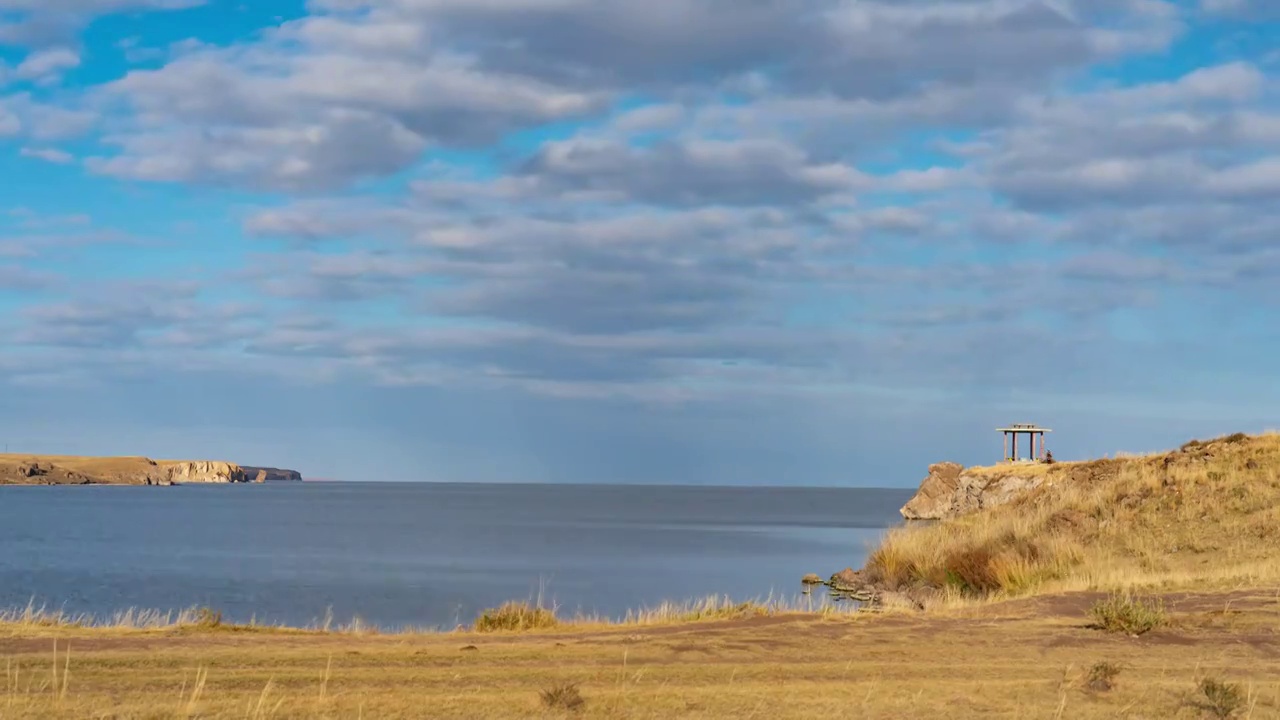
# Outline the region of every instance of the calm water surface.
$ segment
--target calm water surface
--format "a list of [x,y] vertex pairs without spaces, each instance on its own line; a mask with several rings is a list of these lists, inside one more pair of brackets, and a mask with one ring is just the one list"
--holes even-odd
[[309,624],[331,612],[339,622],[356,617],[385,627],[468,623],[480,608],[543,593],[567,612],[582,611],[614,616],[638,606],[719,594],[745,599],[775,595],[796,596],[803,573],[827,574],[862,561],[868,545],[898,519],[897,510],[912,493],[906,490],[764,488],[344,483],[295,483],[235,486],[129,487],[0,487],[0,607],[24,605],[30,600],[75,612],[104,613],[127,607],[174,609],[202,604],[221,609],[230,619]]

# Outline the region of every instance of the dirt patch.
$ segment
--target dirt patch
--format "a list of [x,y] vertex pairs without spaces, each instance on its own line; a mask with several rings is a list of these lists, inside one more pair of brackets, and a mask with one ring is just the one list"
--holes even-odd
[[[1227,608],[1240,611],[1280,611],[1280,604],[1274,591],[1243,590],[1226,592],[1137,593],[1136,594],[1161,600],[1166,610],[1172,613],[1204,613],[1223,610]],[[986,611],[1013,614],[1024,617],[1052,617],[1075,618],[1084,617],[1093,605],[1110,595],[1103,592],[1072,592],[1062,594],[1014,600],[1004,603],[994,604]]]
[[624,626],[595,630],[586,630],[568,634],[558,634],[538,635],[538,639],[571,639],[587,642],[618,642],[638,635],[641,639],[666,638],[677,636],[701,636],[739,635],[745,631],[773,628],[784,625],[808,626],[816,621],[816,616],[802,615],[780,615],[776,616],[755,616],[728,620],[702,621],[671,625],[651,626]]
[[1248,635],[1237,638],[1239,642],[1248,646],[1260,654],[1270,659],[1280,659],[1280,640],[1273,634],[1269,635]]
[[[59,637],[56,641],[59,648],[72,647],[74,651],[97,652],[124,651],[132,652],[156,650],[178,646],[196,645],[203,646],[218,644],[211,638],[206,638],[198,642],[182,642],[176,637],[121,637],[117,638],[85,636],[72,637]],[[53,637],[42,638],[8,638],[0,639],[0,655],[39,654],[51,654],[55,641]]]
[[695,653],[711,655],[716,654],[715,649],[702,644],[687,642],[666,646],[667,650],[679,655],[690,653]]

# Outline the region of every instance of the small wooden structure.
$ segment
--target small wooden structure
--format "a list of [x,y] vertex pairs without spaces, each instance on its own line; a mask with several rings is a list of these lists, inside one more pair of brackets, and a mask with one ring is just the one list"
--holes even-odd
[[1046,460],[1045,435],[1053,430],[1039,427],[1033,424],[1015,424],[996,430],[1004,434],[1004,458],[1006,462],[1020,462],[1018,437],[1023,434],[1027,434],[1028,461],[1042,461]]

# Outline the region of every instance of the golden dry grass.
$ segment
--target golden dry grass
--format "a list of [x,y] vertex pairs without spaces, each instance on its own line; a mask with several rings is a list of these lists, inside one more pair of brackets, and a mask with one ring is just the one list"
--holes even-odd
[[15,464],[35,462],[45,465],[53,465],[87,473],[100,473],[107,474],[133,472],[155,465],[163,466],[191,462],[183,460],[155,460],[140,456],[124,456],[106,457],[9,453],[0,453],[0,464]]
[[910,526],[891,531],[869,557],[867,574],[891,588],[930,587],[943,590],[944,597],[1004,597],[1078,589],[1110,590],[1137,587],[1170,589],[1254,586],[1280,580],[1280,435],[1236,436],[1191,445],[1170,454],[1035,467],[1046,476],[1044,486],[1009,504],[941,523]]
[[[682,602],[666,602],[630,611],[617,618],[583,614],[564,616],[536,602],[510,602],[481,612],[468,630],[481,633],[527,633],[551,630],[574,632],[675,625],[765,617],[802,616],[828,618],[856,616],[861,612],[857,606],[837,601],[826,595],[789,597],[737,602],[723,595]],[[205,607],[192,607],[177,611],[129,608],[106,615],[71,613],[30,602],[21,608],[0,609],[0,637],[57,637],[69,630],[92,630],[100,634],[128,634],[137,632],[186,633],[194,630],[245,633],[301,635],[394,635],[403,636],[437,634],[447,631],[434,627],[378,627],[355,617],[347,623],[338,623],[331,617],[321,618],[305,626],[297,627],[251,621],[246,623],[225,621],[219,611]]]
[[[1208,677],[1239,688],[1240,717],[1269,718],[1280,712],[1280,597],[1274,592],[1167,597],[1169,625],[1136,638],[1090,629],[1087,609],[1104,596],[1081,594],[989,604],[917,615],[777,615],[681,624],[560,629],[528,633],[369,634],[140,630],[61,627],[33,636],[0,637],[0,664],[7,668],[0,718],[544,718],[570,711],[583,718],[808,718],[823,716],[870,718],[1203,718],[1201,682]],[[1096,668],[1104,663],[1114,669],[1104,690]]]
[[508,602],[499,607],[482,612],[475,624],[475,631],[480,632],[498,632],[502,631],[515,632],[549,629],[559,625],[559,621],[554,611],[550,609],[523,602]]

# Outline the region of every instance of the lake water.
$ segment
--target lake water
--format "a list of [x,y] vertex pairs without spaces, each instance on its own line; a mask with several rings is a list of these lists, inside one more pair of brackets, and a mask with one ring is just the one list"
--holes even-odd
[[265,485],[152,487],[0,487],[0,607],[25,606],[30,600],[72,612],[108,613],[125,607],[176,609],[198,605],[218,608],[230,619],[309,625],[330,612],[339,623],[355,617],[382,626],[446,626],[470,622],[481,608],[542,594],[566,613],[579,611],[615,616],[635,607],[720,594],[739,599],[800,595],[799,579],[808,571],[824,575],[862,562],[868,546],[899,519],[897,509],[912,495],[908,490],[695,487],[342,483],[285,483]]

